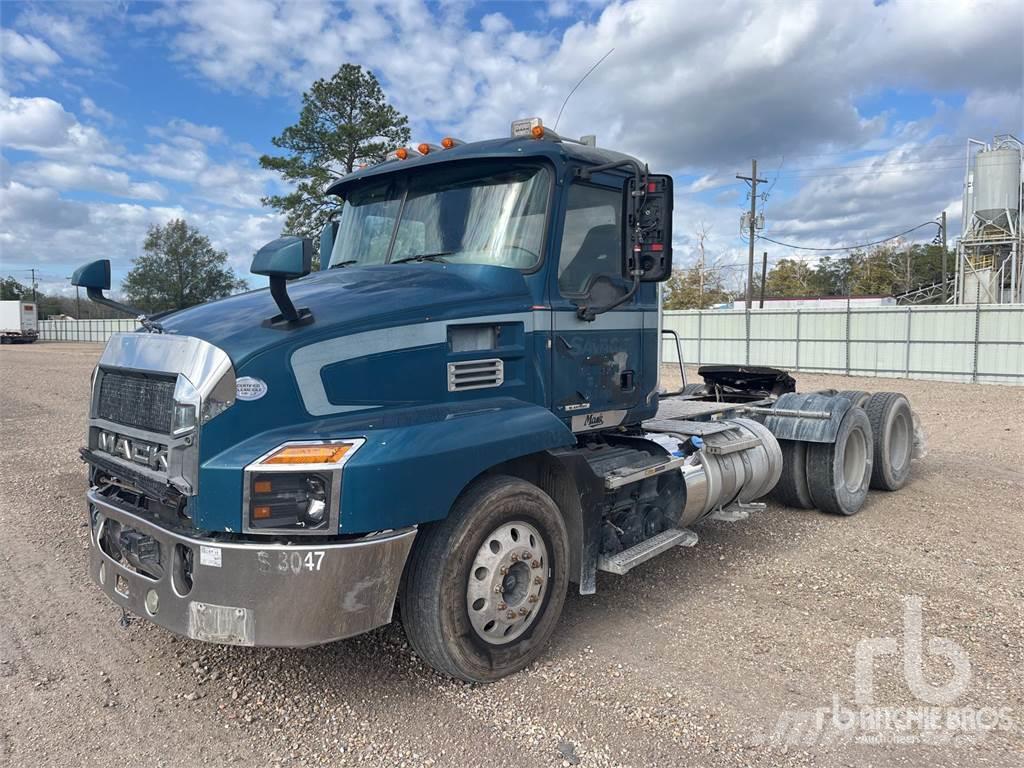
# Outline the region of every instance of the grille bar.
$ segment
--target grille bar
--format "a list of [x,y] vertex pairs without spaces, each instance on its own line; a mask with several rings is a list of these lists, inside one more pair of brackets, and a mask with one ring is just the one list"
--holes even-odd
[[173,409],[173,396],[177,377],[105,371],[101,375],[97,414],[100,418],[140,429],[166,434],[171,432]]

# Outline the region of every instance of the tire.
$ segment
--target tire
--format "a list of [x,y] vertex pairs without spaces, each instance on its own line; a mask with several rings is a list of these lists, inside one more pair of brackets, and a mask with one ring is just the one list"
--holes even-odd
[[844,397],[848,399],[856,406],[864,408],[867,401],[871,395],[867,391],[853,390],[844,390],[835,394],[836,397]]
[[815,505],[811,499],[808,487],[806,471],[807,443],[802,441],[784,440],[778,440],[783,459],[781,476],[771,493],[770,497],[784,506],[803,509],[813,509]]
[[881,392],[873,395],[868,399],[865,410],[872,426],[874,449],[874,458],[870,486],[875,489],[890,491],[900,490],[909,480],[914,447],[915,435],[913,413],[906,397],[898,392]]
[[[565,525],[558,507],[547,494],[528,482],[510,476],[492,476],[477,480],[459,497],[447,519],[422,527],[414,546],[398,602],[406,635],[413,649],[438,672],[468,682],[492,682],[525,668],[540,655],[557,625],[568,586],[569,545]],[[529,562],[520,556],[529,551]],[[498,595],[494,587],[507,590]]]
[[682,397],[698,396],[706,394],[706,385],[703,383],[691,383],[684,385],[681,394]]
[[867,497],[872,472],[873,446],[871,424],[865,411],[858,407],[853,407],[844,415],[834,443],[810,443],[807,449],[807,471],[808,489],[815,506],[826,512],[847,516],[857,514]]

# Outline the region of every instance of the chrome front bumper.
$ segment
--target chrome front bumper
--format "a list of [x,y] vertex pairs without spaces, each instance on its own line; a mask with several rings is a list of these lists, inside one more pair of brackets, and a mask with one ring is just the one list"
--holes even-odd
[[[305,647],[353,636],[390,622],[398,585],[416,530],[406,529],[365,539],[330,544],[288,545],[255,542],[224,542],[187,537],[157,526],[108,502],[92,490],[88,494],[90,526],[90,576],[115,603],[174,632],[201,641],[250,646]],[[154,578],[114,559],[100,548],[100,539],[110,521],[154,539],[159,545],[161,576]],[[191,588],[185,576],[186,552],[191,551]]]

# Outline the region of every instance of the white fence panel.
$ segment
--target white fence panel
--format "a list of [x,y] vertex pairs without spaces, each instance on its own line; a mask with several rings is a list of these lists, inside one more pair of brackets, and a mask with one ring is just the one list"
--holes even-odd
[[94,319],[92,320],[44,320],[39,322],[39,339],[45,341],[94,342],[105,343],[113,333],[122,332],[133,332],[141,326],[136,319]]
[[[714,363],[768,365],[795,370],[831,372],[848,374],[992,383],[1024,384],[1024,305],[971,305],[963,306],[860,307],[794,310],[744,310],[665,311],[663,326],[679,333],[685,361],[691,364]],[[664,346],[665,362],[676,362],[675,344],[670,340]]]

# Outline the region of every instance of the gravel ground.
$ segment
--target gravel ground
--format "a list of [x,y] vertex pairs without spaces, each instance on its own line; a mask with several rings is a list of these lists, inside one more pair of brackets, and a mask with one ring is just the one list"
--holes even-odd
[[[1020,554],[1024,536],[1024,388],[800,375],[800,389],[898,389],[908,394],[928,431],[929,454],[916,465],[912,484],[897,494],[873,492],[860,515],[847,519],[771,506],[744,522],[704,524],[696,548],[674,550],[621,577],[602,575],[597,596],[569,595],[559,632],[540,663],[489,687],[453,683],[433,675],[411,652],[397,623],[347,642],[310,650],[243,649],[198,644],[138,620],[119,626],[120,612],[86,579],[85,472],[76,452],[82,441],[89,376],[100,347],[57,343],[4,348],[0,355],[2,431],[0,478],[0,765],[186,765],[549,766],[1024,765],[1024,585]],[[854,649],[863,638],[903,637],[903,596],[922,599],[925,643],[940,636],[958,645],[970,658],[970,682],[954,703],[958,710],[1005,707],[1003,726],[936,744],[859,744],[829,728],[793,743],[772,737],[779,719],[854,701]],[[875,663],[874,705],[920,709],[896,653]],[[925,678],[940,686],[954,673],[935,648],[926,657]]]

